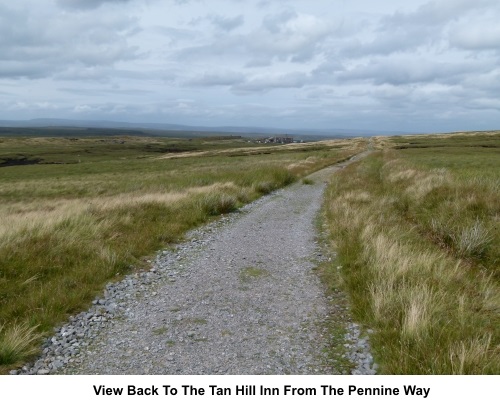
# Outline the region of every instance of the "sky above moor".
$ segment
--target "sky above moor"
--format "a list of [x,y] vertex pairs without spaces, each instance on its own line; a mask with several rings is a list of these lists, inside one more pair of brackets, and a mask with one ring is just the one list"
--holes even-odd
[[500,0],[492,0],[108,0],[18,0],[0,2],[0,119],[13,120],[45,117],[218,126],[227,125],[322,129],[336,128],[430,132],[500,128]]

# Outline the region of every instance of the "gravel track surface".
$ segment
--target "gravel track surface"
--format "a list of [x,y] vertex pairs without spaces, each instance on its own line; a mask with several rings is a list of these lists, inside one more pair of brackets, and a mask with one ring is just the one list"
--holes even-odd
[[[259,199],[240,210],[189,234],[186,241],[173,250],[160,252],[148,271],[128,276],[120,282],[108,285],[103,297],[97,299],[90,310],[70,319],[69,324],[57,329],[57,334],[46,342],[43,355],[36,363],[12,373],[27,374],[330,374],[336,374],[324,352],[328,338],[320,322],[329,316],[331,305],[317,276],[313,270],[318,261],[325,260],[316,240],[315,219],[319,211],[326,180],[340,165],[325,169],[310,176],[314,185],[296,184]],[[372,374],[368,340],[360,338],[356,325],[351,325],[346,347],[353,347],[362,356],[355,374]]]

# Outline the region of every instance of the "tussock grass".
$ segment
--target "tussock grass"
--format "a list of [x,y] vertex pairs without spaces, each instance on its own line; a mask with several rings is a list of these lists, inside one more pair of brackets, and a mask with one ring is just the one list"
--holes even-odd
[[0,364],[14,364],[24,359],[28,356],[36,353],[37,350],[34,348],[33,343],[37,341],[40,336],[37,332],[37,326],[30,326],[25,323],[15,323],[8,328],[4,325],[0,325]]
[[476,366],[479,364],[487,364],[491,362],[490,356],[498,357],[500,353],[498,347],[491,349],[492,345],[492,338],[491,333],[487,335],[479,336],[469,340],[458,342],[455,344],[451,350],[450,357],[450,362],[453,374],[468,374],[473,370],[480,374],[481,369]]
[[[32,355],[40,342],[40,337],[49,334],[53,327],[70,315],[85,309],[106,284],[128,272],[146,267],[144,258],[156,251],[180,240],[186,231],[220,215],[233,211],[264,194],[285,186],[314,171],[346,158],[364,147],[364,140],[319,143],[300,147],[269,147],[265,154],[260,153],[258,147],[237,154],[235,141],[185,141],[125,137],[100,140],[88,138],[77,140],[45,138],[1,139],[0,157],[20,154],[46,161],[55,160],[66,164],[0,167],[0,324],[0,341],[7,351],[19,340],[15,355],[0,355],[0,372]],[[182,152],[183,159],[154,159],[165,148],[182,150],[201,149],[203,156]],[[175,157],[178,153],[169,152],[168,156]],[[38,325],[30,328],[18,325]]]
[[[377,332],[370,338],[383,374],[500,374],[500,316],[499,259],[500,233],[498,225],[500,202],[496,177],[487,175],[481,178],[481,172],[500,173],[498,158],[483,149],[478,157],[471,157],[468,150],[455,149],[449,155],[441,145],[440,153],[431,148],[383,150],[335,175],[328,190],[325,208],[332,237],[338,250],[343,283],[350,295],[355,317]],[[461,154],[463,165],[455,165]],[[437,152],[440,161],[433,160]]]
[[229,213],[236,210],[238,204],[238,200],[237,196],[232,195],[222,192],[217,192],[213,193],[210,193],[203,196],[200,202],[202,211],[209,215],[216,215]]
[[482,257],[486,252],[490,244],[493,240],[493,238],[490,231],[486,229],[482,223],[477,219],[476,222],[470,226],[458,227],[458,229],[451,233],[452,242],[456,249],[459,255],[467,257]]

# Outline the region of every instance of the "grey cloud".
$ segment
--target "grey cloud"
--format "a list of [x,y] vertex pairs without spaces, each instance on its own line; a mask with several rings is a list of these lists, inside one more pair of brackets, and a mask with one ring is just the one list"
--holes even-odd
[[199,77],[193,78],[187,82],[188,85],[201,86],[231,86],[244,81],[245,77],[242,73],[234,72],[214,72],[210,73],[206,73]]
[[110,66],[121,60],[130,60],[138,57],[138,49],[128,44],[128,29],[136,24],[136,20],[116,15],[109,16],[101,14],[97,15],[77,14],[64,19],[57,14],[43,13],[37,14],[37,10],[19,9],[8,9],[4,7],[0,12],[0,45],[2,49],[0,56],[0,63],[3,76],[34,78],[52,76],[66,70],[71,67]]
[[[322,47],[324,40],[332,33],[332,26],[321,19],[312,15],[289,12],[270,15],[265,18],[259,28],[245,34],[217,35],[203,39],[204,44],[184,48],[176,52],[175,57],[185,60],[197,60],[201,58],[213,59],[223,57],[233,60],[237,59],[240,63],[246,60],[246,67],[257,67],[268,66],[275,60],[302,63],[312,60],[318,53],[318,48]],[[191,20],[196,24],[201,20]]]
[[151,94],[154,92],[140,89],[125,89],[110,87],[104,87],[99,87],[87,88],[83,88],[71,87],[73,88],[66,87],[62,87],[57,90],[59,90],[66,93],[84,95],[88,96],[103,95],[101,94],[108,95],[110,94],[115,95],[117,94],[122,95],[133,95],[131,96],[140,95],[144,95]]
[[261,55],[257,56],[255,55],[250,61],[245,64],[245,67],[250,68],[259,68],[266,67],[271,65],[273,60],[272,56],[266,55]]
[[208,15],[208,16],[193,18],[188,24],[199,29],[201,24],[208,22],[217,29],[224,32],[224,33],[228,33],[243,25],[245,20],[243,15],[239,15],[231,17],[220,15]]
[[338,59],[334,56],[331,56],[330,59],[322,63],[318,66],[312,71],[312,75],[317,81],[324,82],[330,82],[334,76],[334,75],[339,73],[345,71],[345,65]]
[[499,98],[493,97],[486,97],[484,98],[476,98],[478,99],[471,100],[466,104],[466,108],[474,110],[483,110],[481,111],[487,110],[500,111],[500,100],[497,99]]
[[451,45],[457,48],[461,48],[467,50],[479,51],[484,50],[492,50],[500,52],[500,28],[498,25],[482,26],[480,27],[476,26],[464,25],[466,26],[454,27],[449,34],[449,41]]
[[248,53],[246,47],[246,38],[241,35],[224,35],[208,39],[208,43],[197,45],[184,47],[179,50],[174,52],[172,56],[175,60],[190,61],[197,62],[201,60],[210,63],[212,62],[221,63],[226,59],[235,59],[242,60]]
[[339,73],[337,77],[339,81],[367,81],[378,85],[383,84],[400,85],[433,82],[439,82],[449,84],[454,84],[461,80],[467,73],[480,71],[482,69],[478,64],[464,63],[446,63],[420,59],[417,56],[415,59],[403,58],[382,59],[382,60],[375,59],[366,64],[363,64],[344,72]]
[[128,2],[131,0],[57,0],[57,2],[61,7],[73,9],[94,9],[99,7],[104,4],[108,3],[112,3],[123,4]]
[[286,12],[275,15],[269,16],[265,18],[260,29],[250,34],[247,38],[247,46],[254,56],[255,60],[262,60],[266,58],[277,58],[281,60],[289,60],[295,62],[303,62],[311,59],[316,53],[316,48],[331,32],[332,28],[324,21],[314,16],[305,14],[300,14],[293,12]]
[[0,64],[0,78],[8,78],[13,79],[24,78],[35,79],[44,77],[50,74],[52,69],[50,65],[45,63],[41,64],[28,64],[23,62],[17,61],[3,61]]
[[43,30],[44,24],[41,20],[34,19],[30,22],[30,26],[26,28],[26,20],[27,16],[24,10],[4,6],[0,4],[0,44],[2,51],[0,54],[0,59],[6,50],[7,51],[12,50],[8,48],[21,47],[35,47],[44,44],[44,32]]
[[241,15],[237,15],[239,16],[232,17],[214,16],[210,17],[211,22],[220,29],[226,31],[231,31],[241,26],[244,22],[244,17]]
[[280,88],[302,88],[307,82],[308,78],[306,74],[301,72],[294,72],[280,75],[271,75],[261,76],[249,79],[242,83],[234,86],[230,89],[236,93],[265,92]]
[[282,12],[278,14],[270,15],[266,16],[263,21],[262,26],[264,28],[268,31],[275,34],[280,32],[284,29],[283,24],[291,20],[297,16],[297,13],[289,10]]
[[442,46],[446,38],[443,34],[451,23],[471,13],[486,10],[492,6],[498,6],[497,0],[441,0],[427,2],[412,12],[396,12],[380,19],[377,29],[372,32],[374,39],[366,41],[353,40],[342,48],[341,54],[348,57],[360,57],[368,55],[388,55],[399,52],[409,52],[421,47]]
[[157,26],[153,26],[146,30],[152,33],[160,35],[169,39],[170,44],[177,44],[185,41],[189,42],[194,40],[200,36],[199,32],[193,29],[189,29],[170,27]]
[[435,28],[431,27],[399,27],[380,33],[370,42],[362,42],[356,39],[346,41],[340,53],[342,56],[354,58],[364,57],[370,55],[389,55],[398,52],[406,52],[414,50],[419,47],[425,45],[431,45],[435,38],[439,37]]
[[479,72],[469,75],[461,82],[461,86],[464,90],[464,99],[487,98],[494,98],[498,99],[498,94],[500,94],[500,68],[494,68],[489,71],[481,73]]
[[265,8],[270,6],[273,3],[269,0],[262,0],[257,3],[257,7],[261,8]]
[[484,9],[498,4],[497,0],[434,0],[426,3],[417,8],[414,12],[407,13],[397,12],[389,16],[385,17],[381,20],[383,26],[388,26],[392,27],[396,26],[419,25],[419,26],[440,25],[456,19],[471,11],[476,10]]
[[111,72],[109,68],[101,66],[86,66],[82,64],[75,64],[70,66],[66,69],[53,75],[56,80],[79,81],[78,82],[86,81],[101,82],[109,82],[109,77],[112,72]]

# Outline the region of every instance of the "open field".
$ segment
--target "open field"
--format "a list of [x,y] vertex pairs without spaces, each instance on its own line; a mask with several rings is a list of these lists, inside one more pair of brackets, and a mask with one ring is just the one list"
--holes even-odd
[[[71,314],[84,309],[107,282],[147,265],[145,259],[159,249],[179,240],[187,230],[209,220],[215,216],[229,212],[262,195],[284,186],[315,170],[345,159],[366,147],[366,140],[335,141],[298,145],[293,147],[279,146],[260,148],[237,139],[205,139],[139,138],[127,136],[99,138],[0,138],[0,162],[10,162],[0,169],[0,368],[4,371],[24,361],[36,352],[40,339]],[[190,155],[180,159],[157,159],[186,152],[203,152],[203,156]]]
[[334,177],[326,198],[325,211],[334,249],[340,254],[338,260],[326,274],[331,288],[341,286],[349,292],[354,316],[361,324],[376,331],[370,338],[381,373],[394,374],[500,374],[500,132],[483,132],[471,134],[462,133],[431,136],[376,138],[375,145],[378,151],[362,161],[349,167]]

